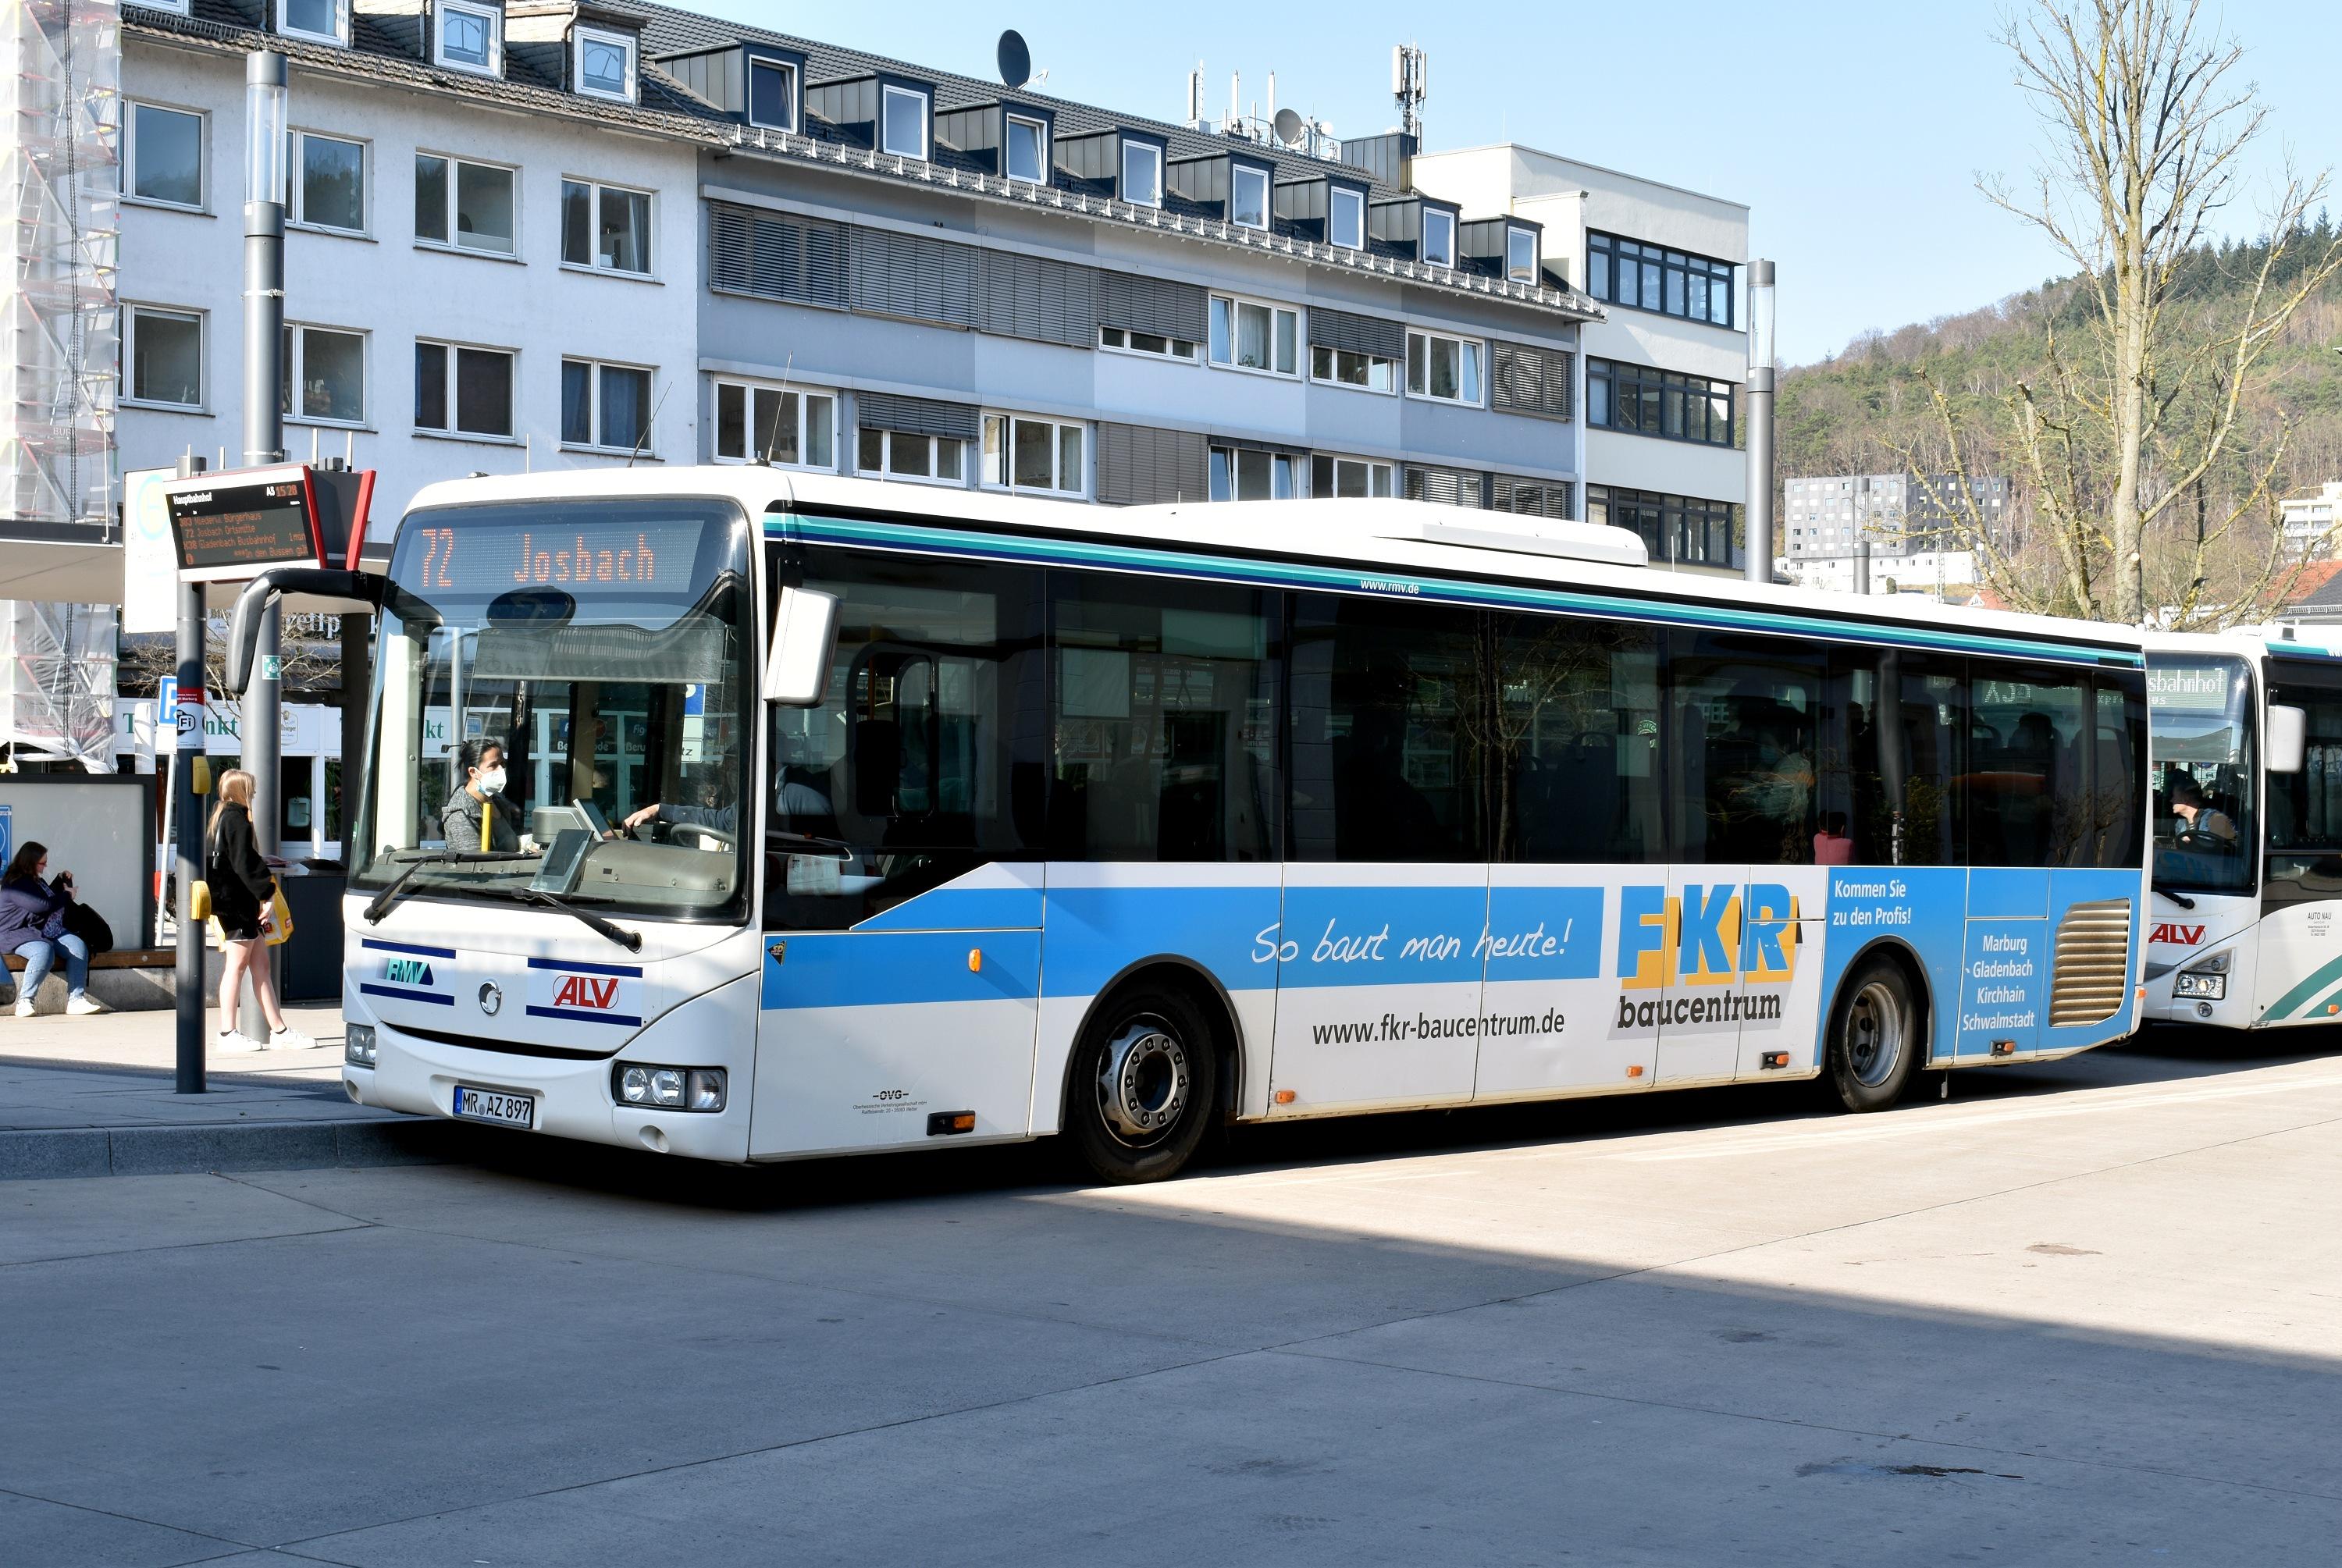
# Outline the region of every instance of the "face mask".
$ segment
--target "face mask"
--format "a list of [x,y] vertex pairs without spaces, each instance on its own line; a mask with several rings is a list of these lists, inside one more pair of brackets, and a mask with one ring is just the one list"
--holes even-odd
[[506,772],[500,766],[493,769],[483,770],[477,774],[476,786],[481,794],[492,796],[502,793],[506,782]]

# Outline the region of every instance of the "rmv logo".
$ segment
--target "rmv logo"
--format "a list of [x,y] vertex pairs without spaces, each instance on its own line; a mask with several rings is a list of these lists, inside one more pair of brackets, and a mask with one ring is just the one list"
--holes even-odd
[[2188,925],[2165,923],[2155,925],[2149,938],[2150,944],[2168,944],[2192,947],[2201,944],[2207,928],[2204,924]]
[[1669,896],[1664,885],[1628,885],[1623,888],[1616,959],[1623,989],[1659,988],[1680,982],[1686,985],[1725,985],[1740,979],[1751,984],[1788,983],[1793,977],[1797,956],[1797,899],[1779,884],[1685,884],[1679,896]]
[[553,1004],[557,1007],[591,1011],[608,1011],[616,1004],[619,985],[618,978],[571,974],[562,977],[555,994]]
[[383,979],[389,983],[427,987],[435,985],[433,971],[429,964],[421,958],[388,958],[385,964]]

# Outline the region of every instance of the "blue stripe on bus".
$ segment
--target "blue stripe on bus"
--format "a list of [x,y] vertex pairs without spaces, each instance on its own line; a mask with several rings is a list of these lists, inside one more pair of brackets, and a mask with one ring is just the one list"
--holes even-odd
[[2140,650],[2052,642],[2027,636],[1982,636],[1917,625],[1851,623],[1811,616],[1496,583],[1479,583],[1284,562],[1245,560],[1140,546],[995,534],[789,513],[767,522],[768,534],[814,543],[876,544],[911,552],[1027,564],[1116,567],[1157,574],[1430,600],[1436,602],[1569,612],[1608,620],[1806,635],[1840,643],[2042,658],[2067,664],[2143,667]]
[[527,967],[534,969],[598,974],[626,977],[641,977],[645,971],[640,967],[569,960],[532,957],[526,960]]
[[2050,894],[2049,874],[2046,869],[1976,867],[1969,872],[1967,914],[1972,919],[2004,918],[2046,918]]
[[450,959],[456,957],[455,950],[429,946],[384,941],[361,937],[361,948]]
[[926,931],[1036,928],[1042,924],[1043,900],[1039,887],[987,887],[967,888],[943,886],[921,894],[854,925],[856,931]]
[[609,1014],[593,1013],[563,1008],[531,1004],[525,1008],[527,1015],[573,1022],[641,1027],[641,1017]]
[[419,1002],[433,1004],[452,1006],[454,1003],[453,995],[385,986],[369,983],[360,983],[357,988],[361,994]]
[[1123,886],[1051,889],[1048,895],[1043,993],[1053,997],[1094,995],[1137,959],[1174,954],[1201,965],[1228,991],[1268,989],[1276,984],[1281,890],[1268,883],[1258,886]]
[[[1041,935],[1037,930],[974,934],[860,932],[789,934],[785,943],[768,943],[760,1003],[766,1011],[1012,1000],[1030,1002],[1038,994]],[[954,1044],[947,1033],[930,1043],[937,1052],[948,1055]],[[980,968],[969,968],[970,950],[981,952]],[[786,955],[778,960],[771,955],[776,947]]]

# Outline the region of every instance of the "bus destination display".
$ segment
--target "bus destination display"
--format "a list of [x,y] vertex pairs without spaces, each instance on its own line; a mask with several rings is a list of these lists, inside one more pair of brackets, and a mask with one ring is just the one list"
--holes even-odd
[[686,589],[691,584],[706,523],[696,519],[617,523],[593,518],[564,526],[509,526],[495,522],[462,526],[425,525],[409,529],[402,541],[396,577],[409,587],[492,596],[519,589],[544,589],[658,592]]
[[185,574],[222,580],[251,575],[274,565],[319,564],[319,541],[311,513],[309,490],[301,467],[290,466],[248,474],[221,475],[215,483],[178,482],[170,496],[171,519],[181,568]]

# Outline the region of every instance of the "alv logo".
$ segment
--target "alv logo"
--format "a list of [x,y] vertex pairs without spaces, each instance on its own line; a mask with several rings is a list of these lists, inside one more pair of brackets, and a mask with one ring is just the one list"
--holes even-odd
[[424,987],[433,987],[435,983],[432,968],[425,960],[411,957],[395,957],[385,960],[382,978],[386,983]]
[[569,974],[561,977],[555,990],[553,1006],[583,1011],[607,1012],[616,1004],[620,982],[616,977]]
[[2193,947],[2200,944],[2207,928],[2202,924],[2190,925],[2165,923],[2154,926],[2149,937],[2150,944],[2174,944]]

